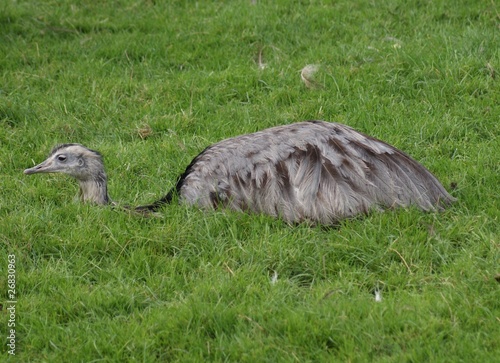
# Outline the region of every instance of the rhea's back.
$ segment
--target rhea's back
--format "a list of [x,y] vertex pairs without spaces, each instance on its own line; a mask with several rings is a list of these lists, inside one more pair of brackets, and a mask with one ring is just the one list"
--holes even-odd
[[327,224],[377,208],[403,207],[415,205],[424,210],[438,209],[454,200],[427,169],[404,153],[386,143],[363,134],[345,125],[320,121],[308,121],[273,128],[224,140],[209,147],[196,157],[188,167],[176,187],[182,201],[204,207],[224,206],[235,210],[250,211],[278,216],[290,222],[313,221]]

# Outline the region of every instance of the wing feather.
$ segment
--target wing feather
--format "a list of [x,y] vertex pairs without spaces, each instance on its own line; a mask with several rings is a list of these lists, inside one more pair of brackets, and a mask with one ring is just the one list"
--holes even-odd
[[290,222],[310,221],[330,224],[341,219],[368,212],[372,209],[403,207],[414,205],[426,211],[438,209],[454,201],[438,181],[427,169],[404,153],[384,142],[363,134],[345,125],[316,121],[309,121],[269,129],[255,133],[224,140],[209,147],[194,160],[179,182],[178,188],[181,198],[188,203],[206,207],[223,205],[234,210],[247,210],[281,217]]

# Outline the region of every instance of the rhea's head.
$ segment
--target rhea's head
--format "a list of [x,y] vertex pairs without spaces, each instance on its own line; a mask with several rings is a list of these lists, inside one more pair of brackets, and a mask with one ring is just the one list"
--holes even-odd
[[99,204],[106,204],[110,202],[107,193],[107,180],[102,157],[99,152],[89,149],[79,144],[62,144],[54,148],[45,161],[31,168],[24,170],[24,174],[49,173],[62,173],[67,174],[77,179],[80,185],[81,198],[85,201],[90,201]]
[[24,174],[47,173],[65,173],[79,180],[83,181],[94,178],[96,174],[103,169],[103,163],[101,154],[98,152],[87,148],[79,144],[65,144],[54,147],[46,160],[32,168],[24,170]]

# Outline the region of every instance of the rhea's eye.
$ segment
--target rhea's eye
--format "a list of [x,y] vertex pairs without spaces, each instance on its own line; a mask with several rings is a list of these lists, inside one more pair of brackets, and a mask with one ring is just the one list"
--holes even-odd
[[66,156],[61,154],[62,155],[58,155],[57,158],[57,160],[62,162],[66,161],[67,157]]

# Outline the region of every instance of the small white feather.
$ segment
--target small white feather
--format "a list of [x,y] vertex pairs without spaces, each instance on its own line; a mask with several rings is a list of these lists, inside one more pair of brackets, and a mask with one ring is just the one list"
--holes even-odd
[[273,285],[277,283],[276,282],[278,281],[278,275],[277,271],[274,271],[272,276],[271,277],[270,283]]
[[300,75],[302,80],[307,88],[314,88],[319,86],[317,82],[314,80],[314,76],[317,71],[319,70],[320,66],[316,64],[309,64],[304,67],[301,71]]

